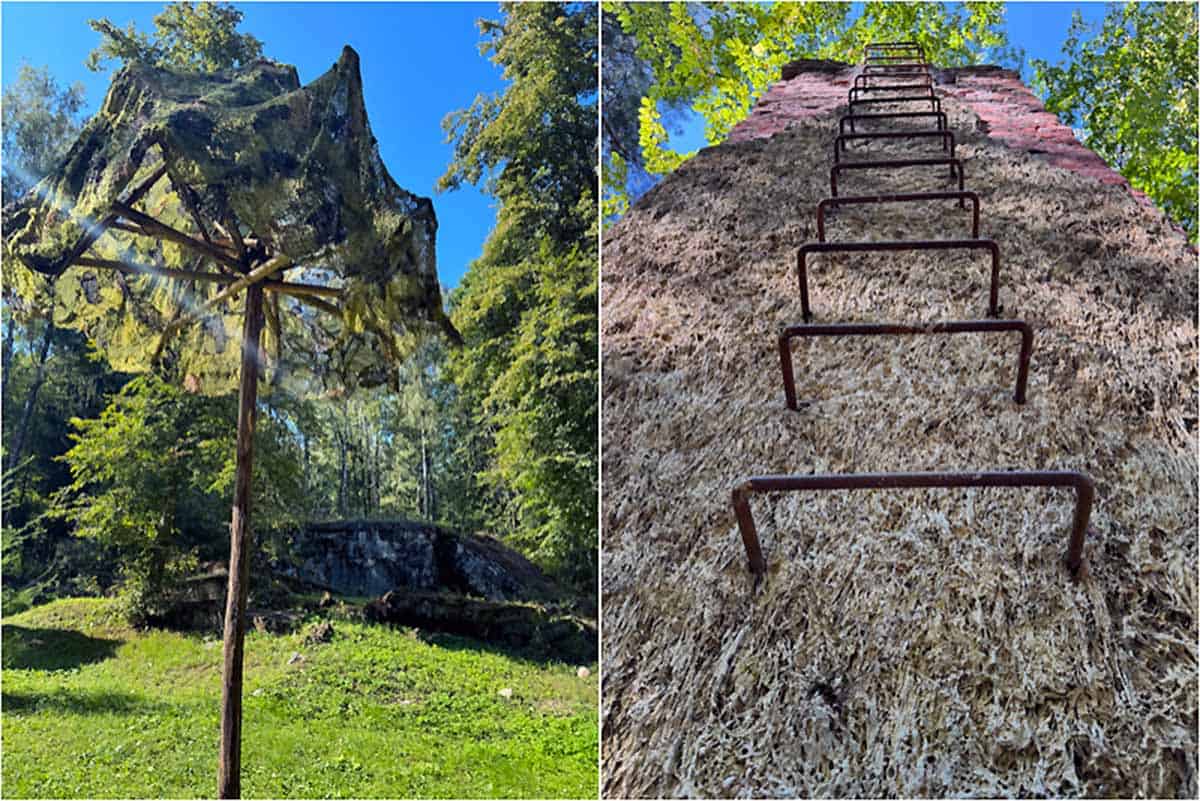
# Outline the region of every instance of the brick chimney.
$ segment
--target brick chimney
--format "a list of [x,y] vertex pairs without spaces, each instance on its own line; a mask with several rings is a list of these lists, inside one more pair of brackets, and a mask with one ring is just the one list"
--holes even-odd
[[[943,97],[955,99],[978,115],[980,131],[1014,149],[1038,156],[1053,165],[1110,184],[1124,187],[1146,207],[1156,208],[1145,194],[1131,187],[1126,179],[1076,139],[1071,129],[1046,110],[1040,99],[1021,81],[1018,72],[991,65],[933,69],[936,92]],[[733,129],[727,140],[737,142],[769,137],[787,128],[791,122],[832,112],[847,103],[847,94],[862,66],[826,60],[802,59],[783,66],[780,81],[771,86],[754,107],[750,115]]]

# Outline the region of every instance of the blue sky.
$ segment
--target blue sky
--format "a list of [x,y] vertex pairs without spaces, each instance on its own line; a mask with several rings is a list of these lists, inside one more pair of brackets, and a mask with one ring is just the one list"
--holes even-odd
[[[497,3],[237,3],[246,16],[240,29],[263,40],[265,56],[297,66],[302,83],[309,83],[333,65],[346,43],[360,54],[367,112],[387,169],[403,188],[432,198],[439,222],[438,265],[440,280],[450,288],[458,283],[470,262],[481,254],[482,244],[495,221],[494,201],[470,186],[438,196],[433,186],[450,161],[452,150],[439,126],[445,114],[469,106],[477,94],[491,94],[504,86],[499,68],[479,54],[478,18],[500,19]],[[92,114],[102,102],[111,74],[89,72],[82,64],[100,38],[87,24],[88,19],[106,16],[122,28],[132,20],[142,31],[153,31],[152,18],[163,9],[161,3],[6,3],[0,4],[3,85],[15,79],[22,60],[39,67],[45,65],[64,86],[80,81],[86,87],[87,113]]]
[[[1086,22],[1098,22],[1104,18],[1106,3],[1098,2],[1075,3],[1069,2],[1013,2],[1005,5],[1005,24],[1010,44],[1024,49],[1027,61],[1022,67],[1023,78],[1028,81],[1032,73],[1027,59],[1038,58],[1054,63],[1063,59],[1061,51],[1074,11],[1079,10]],[[703,121],[698,115],[686,120],[680,132],[672,132],[670,148],[682,152],[706,147]]]

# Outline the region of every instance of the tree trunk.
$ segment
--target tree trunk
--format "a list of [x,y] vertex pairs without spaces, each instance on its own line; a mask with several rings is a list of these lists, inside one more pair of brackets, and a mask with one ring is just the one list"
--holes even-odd
[[0,397],[7,397],[7,390],[14,345],[14,319],[10,309],[5,325],[5,331],[3,345],[1,370],[3,375],[0,379]]
[[339,448],[340,479],[337,497],[337,505],[339,517],[346,518],[347,463],[347,441],[343,438],[339,432],[336,437],[338,442]]
[[244,636],[246,600],[249,570],[251,490],[257,387],[261,358],[260,340],[263,323],[263,289],[256,285],[247,289],[240,374],[236,475],[230,534],[231,545],[224,631],[224,662],[221,707],[221,735],[218,770],[218,794],[220,798],[240,798],[240,773]]
[[429,480],[426,442],[423,430],[420,435],[421,441],[421,458],[422,480],[422,494],[421,503],[423,516],[426,520],[430,520],[429,497]]
[[12,469],[19,463],[36,404],[37,397],[44,380],[46,366],[54,331],[53,325],[47,320],[45,331],[40,348],[34,380],[26,397],[21,418],[16,430],[13,447],[9,455],[8,470]]
[[[311,471],[310,460],[309,437],[303,430],[299,430],[302,441],[303,451],[303,487],[305,498],[311,498]],[[311,509],[311,502],[308,507]]]

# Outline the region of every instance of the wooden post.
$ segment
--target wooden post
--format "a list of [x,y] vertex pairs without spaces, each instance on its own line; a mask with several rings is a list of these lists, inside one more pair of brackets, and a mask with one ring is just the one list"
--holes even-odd
[[230,534],[231,540],[228,589],[226,603],[223,652],[224,658],[221,706],[221,733],[218,770],[218,794],[220,798],[240,798],[240,772],[243,666],[246,600],[249,570],[251,487],[257,387],[261,354],[260,343],[263,320],[263,289],[257,284],[247,288],[240,374],[236,475]]

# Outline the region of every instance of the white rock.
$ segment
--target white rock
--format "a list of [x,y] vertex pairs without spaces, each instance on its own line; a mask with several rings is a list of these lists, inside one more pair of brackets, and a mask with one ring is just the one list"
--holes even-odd
[[581,679],[585,679],[590,676],[590,672],[588,668],[580,666],[577,670],[577,676]]

